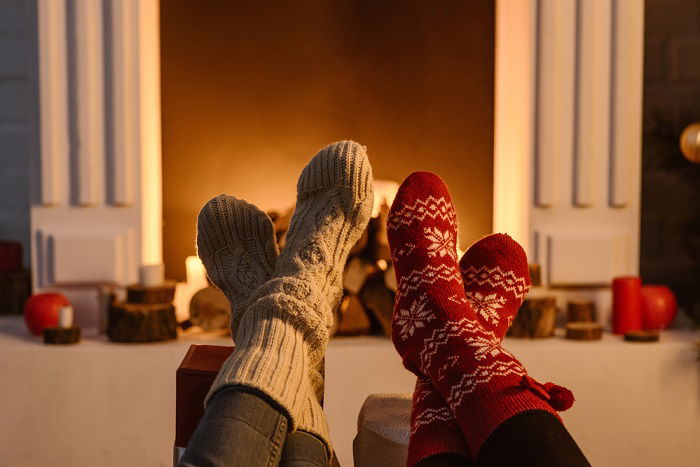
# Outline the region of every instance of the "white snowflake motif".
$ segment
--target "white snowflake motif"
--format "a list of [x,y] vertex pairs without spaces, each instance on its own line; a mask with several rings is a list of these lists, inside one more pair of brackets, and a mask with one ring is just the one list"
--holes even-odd
[[436,227],[428,227],[424,229],[425,237],[432,243],[428,247],[428,252],[430,256],[435,256],[444,257],[446,254],[456,260],[456,255],[455,242],[451,232],[447,230],[443,232]]
[[479,292],[466,292],[467,297],[472,307],[484,320],[492,322],[494,324],[498,324],[499,318],[500,318],[498,310],[501,309],[506,302],[506,299],[494,292],[494,293],[484,296]]
[[433,319],[432,312],[426,306],[428,300],[425,294],[413,301],[409,309],[402,308],[399,312],[399,316],[396,320],[396,324],[401,327],[399,334],[402,339],[406,339],[408,336],[412,336],[417,328],[421,328],[425,327],[425,324]]
[[474,355],[477,360],[481,360],[489,356],[494,357],[503,352],[498,341],[489,339],[486,337],[476,335],[467,341],[467,344],[475,348]]

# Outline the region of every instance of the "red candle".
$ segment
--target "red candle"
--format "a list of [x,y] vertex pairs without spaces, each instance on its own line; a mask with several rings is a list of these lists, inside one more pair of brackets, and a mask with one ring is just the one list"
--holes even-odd
[[612,284],[613,290],[613,333],[618,334],[623,334],[630,331],[636,331],[641,330],[641,279],[638,277],[619,277],[614,279]]

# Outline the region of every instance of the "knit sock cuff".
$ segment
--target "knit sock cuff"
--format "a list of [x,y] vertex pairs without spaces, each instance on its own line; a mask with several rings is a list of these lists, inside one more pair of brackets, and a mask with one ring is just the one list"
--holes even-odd
[[224,363],[213,384],[205,401],[205,405],[212,395],[224,386],[239,385],[254,388],[267,395],[286,411],[291,423],[290,431],[297,428],[307,397],[316,397],[309,382],[308,375],[311,366],[307,344],[302,332],[275,313],[258,310],[254,320],[250,323],[242,322],[235,340],[236,344],[234,352]]
[[333,453],[326,416],[318,400],[311,391],[306,400],[303,408],[300,414],[298,422],[297,429],[311,434],[319,438],[324,444],[327,450],[328,459],[332,459]]

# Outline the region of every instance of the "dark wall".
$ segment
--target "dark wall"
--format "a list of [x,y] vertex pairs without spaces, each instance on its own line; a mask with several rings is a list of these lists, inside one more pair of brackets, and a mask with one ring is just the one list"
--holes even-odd
[[700,165],[690,163],[681,154],[678,144],[680,133],[690,123],[700,121],[700,0],[646,0],[645,21],[644,133],[643,156],[641,254],[641,274],[646,283],[668,284],[678,296],[681,306],[700,322]]
[[437,171],[449,185],[459,213],[463,245],[490,231],[492,219],[492,177],[494,26],[494,1],[344,0],[329,2],[268,2],[168,0],[161,2],[164,214],[164,249],[167,277],[184,278],[184,257],[194,253],[194,225],[199,208],[210,198],[222,192],[242,197],[266,209],[290,207],[294,202],[296,177],[307,161],[320,147],[339,139],[354,139],[367,146],[376,178],[400,181],[414,170]]

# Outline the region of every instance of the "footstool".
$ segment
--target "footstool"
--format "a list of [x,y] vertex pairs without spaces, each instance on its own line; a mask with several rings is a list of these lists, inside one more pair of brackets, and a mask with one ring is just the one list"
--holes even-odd
[[353,443],[353,454],[355,467],[405,467],[407,462],[408,444],[410,433],[410,416],[412,400],[412,394],[371,394],[366,399],[360,411],[358,418],[358,431]]

